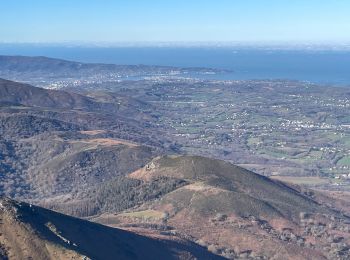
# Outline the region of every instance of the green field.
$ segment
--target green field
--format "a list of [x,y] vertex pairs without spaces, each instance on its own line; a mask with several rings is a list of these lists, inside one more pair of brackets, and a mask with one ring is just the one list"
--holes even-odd
[[316,185],[325,184],[329,183],[329,180],[324,178],[316,177],[302,177],[284,176],[273,176],[270,178],[274,179],[295,184],[302,185]]
[[350,166],[350,155],[346,155],[348,156],[345,156],[341,159],[339,160],[337,164],[343,166]]

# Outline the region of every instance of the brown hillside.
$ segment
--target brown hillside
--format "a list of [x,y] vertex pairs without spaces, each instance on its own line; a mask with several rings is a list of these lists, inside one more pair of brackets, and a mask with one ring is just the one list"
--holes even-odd
[[162,233],[177,234],[189,237],[198,244],[205,246],[213,252],[230,259],[348,259],[350,250],[349,219],[334,208],[330,208],[320,201],[318,197],[307,195],[313,192],[302,192],[297,186],[293,187],[257,174],[223,161],[194,156],[168,156],[155,159],[142,168],[129,175],[130,178],[151,183],[160,178],[168,178],[182,180],[184,184],[161,196],[157,199],[118,214],[103,214],[94,220],[99,222],[116,226],[149,227],[165,227],[170,230]]
[[0,216],[1,220],[0,227],[0,259],[34,259],[38,260],[45,259],[129,259],[221,259],[211,254],[202,248],[188,241],[179,239],[159,239],[142,236],[123,230],[112,228],[71,217],[28,204],[2,198],[0,201]]

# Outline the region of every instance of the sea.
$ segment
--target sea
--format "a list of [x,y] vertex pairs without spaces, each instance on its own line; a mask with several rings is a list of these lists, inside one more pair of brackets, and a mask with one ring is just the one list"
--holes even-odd
[[345,86],[350,87],[350,50],[284,50],[262,49],[235,47],[96,47],[35,45],[17,44],[0,44],[0,55],[44,56],[82,62],[97,63],[103,63],[127,65],[143,64],[144,65],[160,65],[182,67],[202,67],[222,69],[231,71],[226,73],[195,75],[192,76],[206,79],[233,80],[276,79],[296,80],[303,81],[324,85]]

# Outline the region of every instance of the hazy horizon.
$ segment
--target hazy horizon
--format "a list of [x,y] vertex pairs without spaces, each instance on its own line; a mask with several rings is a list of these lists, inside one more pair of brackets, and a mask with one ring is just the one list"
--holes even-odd
[[108,42],[94,42],[74,41],[52,42],[14,42],[0,41],[0,46],[31,46],[60,47],[66,48],[73,47],[89,48],[93,47],[100,48],[113,48],[126,47],[145,48],[149,47],[170,48],[207,48],[241,48],[243,49],[248,48],[286,50],[346,50],[346,51],[350,50],[350,41],[341,43],[333,42],[285,42],[281,41],[273,42],[248,42],[216,41],[142,41]]

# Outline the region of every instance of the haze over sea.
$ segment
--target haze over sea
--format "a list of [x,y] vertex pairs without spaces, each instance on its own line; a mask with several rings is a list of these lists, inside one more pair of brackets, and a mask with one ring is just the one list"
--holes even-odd
[[276,50],[249,48],[227,47],[80,47],[76,46],[72,47],[12,44],[0,44],[0,55],[13,55],[44,56],[84,62],[103,63],[124,64],[164,65],[168,66],[191,67],[207,67],[232,70],[234,72],[215,75],[201,75],[200,78],[213,79],[245,79],[284,79],[306,81],[324,85],[350,86],[350,51],[346,50]]

